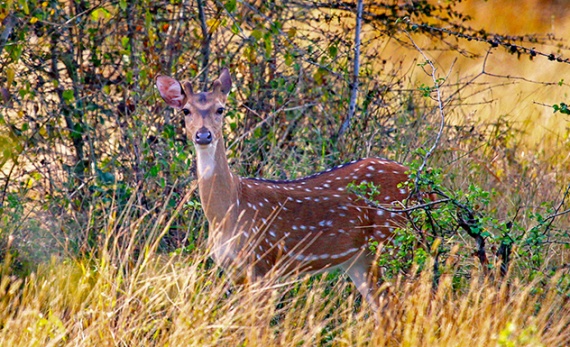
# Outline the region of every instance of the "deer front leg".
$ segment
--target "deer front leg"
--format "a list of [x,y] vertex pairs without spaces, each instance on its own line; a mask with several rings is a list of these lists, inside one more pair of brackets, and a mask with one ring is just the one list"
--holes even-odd
[[373,311],[378,313],[379,307],[379,300],[377,296],[379,288],[377,284],[378,276],[378,267],[375,265],[376,257],[365,250],[362,251],[340,266],[351,279],[365,300],[370,304]]

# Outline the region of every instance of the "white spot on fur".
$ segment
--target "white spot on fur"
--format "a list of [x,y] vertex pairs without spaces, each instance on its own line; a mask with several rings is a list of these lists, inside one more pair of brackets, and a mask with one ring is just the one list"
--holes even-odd
[[331,257],[332,259],[336,259],[341,258],[355,252],[359,250],[359,248],[352,248],[342,253],[332,255]]

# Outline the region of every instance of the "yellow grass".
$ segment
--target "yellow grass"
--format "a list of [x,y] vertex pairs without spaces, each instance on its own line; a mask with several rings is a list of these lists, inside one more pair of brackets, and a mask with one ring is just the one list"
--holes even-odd
[[[0,346],[316,346],[565,346],[570,345],[570,305],[567,276],[537,277],[533,281],[521,280],[525,274],[509,274],[505,280],[486,278],[476,270],[458,282],[455,268],[448,263],[436,290],[429,270],[395,279],[390,285],[386,303],[381,312],[372,312],[346,278],[269,278],[264,282],[242,287],[233,287],[219,269],[209,261],[207,247],[201,246],[189,254],[167,255],[156,252],[156,241],[168,227],[169,207],[161,207],[157,225],[145,225],[133,217],[102,216],[109,221],[102,235],[108,240],[100,253],[89,259],[72,257],[43,264],[27,278],[12,277],[6,263],[0,274]],[[445,110],[459,122],[462,116],[493,120],[505,114],[527,132],[523,139],[536,151],[560,150],[568,147],[567,119],[538,103],[551,104],[567,101],[568,85],[543,86],[519,81],[514,85],[496,88],[468,102],[495,101],[457,110]],[[493,153],[479,160],[495,172],[491,175],[473,177],[468,167],[457,169],[466,182],[461,183],[502,180],[496,183],[501,199],[499,208],[507,210],[523,201],[528,208],[546,201],[559,201],[560,195],[554,187],[567,180],[567,155],[551,167],[544,165],[530,153],[528,167],[532,182],[542,180],[535,186],[521,188],[508,180],[518,181],[520,176],[509,174],[507,160],[501,157],[496,169]],[[467,2],[464,6],[469,11],[479,12],[474,26],[515,34],[552,31],[560,37],[568,36],[570,19],[553,17],[543,12],[538,16],[533,15],[542,1],[526,1],[526,5],[513,10],[520,2],[512,1]],[[548,82],[570,79],[570,68],[565,64],[552,63],[543,58],[531,62],[525,57],[520,60],[497,49],[487,64],[490,72]],[[482,59],[473,61],[465,59],[453,64],[452,78],[478,73],[482,67]],[[395,49],[386,51],[385,59],[395,62],[402,51],[408,65],[419,53]],[[452,56],[433,56],[441,74],[446,74],[452,66]],[[135,239],[149,231],[153,238],[135,255]],[[568,264],[568,250],[549,255],[554,265]],[[122,245],[112,242],[118,230],[128,242]],[[504,13],[504,17],[480,14],[494,11]],[[474,44],[479,52],[485,50],[486,44]],[[530,227],[535,221],[523,221],[524,227]],[[499,175],[499,166],[507,172]],[[494,83],[503,81],[488,77]],[[500,6],[495,10],[484,6]]]
[[[436,291],[432,288],[433,280],[429,271],[401,277],[391,283],[384,308],[381,312],[373,312],[363,303],[350,282],[342,278],[331,281],[324,276],[316,278],[269,278],[264,282],[242,287],[232,287],[216,267],[208,263],[208,250],[201,246],[190,255],[160,255],[154,252],[154,241],[144,245],[138,260],[130,249],[145,226],[127,218],[115,226],[111,214],[109,230],[129,230],[129,244],[121,246],[113,242],[109,232],[104,252],[94,258],[45,264],[25,280],[3,275],[0,286],[0,346],[309,346],[322,345],[345,346],[564,346],[570,341],[570,300],[559,291],[559,276],[523,284],[513,276],[501,281],[486,279],[476,271],[463,284],[453,280],[454,269],[449,263]],[[166,216],[159,216],[159,222],[154,227],[158,232],[168,224]]]

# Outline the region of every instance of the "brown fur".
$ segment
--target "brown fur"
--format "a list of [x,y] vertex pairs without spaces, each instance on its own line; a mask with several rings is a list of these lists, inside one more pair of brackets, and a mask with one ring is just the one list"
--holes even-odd
[[[407,180],[406,167],[396,162],[377,158],[366,158],[302,179],[291,181],[273,181],[238,177],[232,174],[228,165],[222,136],[223,116],[219,113],[224,109],[227,95],[232,85],[228,71],[224,70],[219,79],[214,82],[212,92],[194,94],[187,83],[183,89],[178,81],[164,76],[157,77],[157,85],[162,96],[170,106],[187,111],[186,128],[188,137],[194,140],[197,152],[199,189],[202,203],[210,228],[214,259],[228,270],[235,281],[240,282],[248,277],[259,278],[279,268],[279,275],[294,272],[319,272],[336,267],[344,269],[370,303],[376,308],[376,301],[372,294],[377,290],[375,256],[368,249],[370,240],[376,240],[380,243],[388,242],[395,227],[404,222],[402,215],[372,208],[346,188],[349,183],[371,182],[380,187],[380,195],[374,199],[388,206],[407,197],[409,192],[397,186]],[[208,144],[197,144],[197,132],[210,131],[212,142]]]

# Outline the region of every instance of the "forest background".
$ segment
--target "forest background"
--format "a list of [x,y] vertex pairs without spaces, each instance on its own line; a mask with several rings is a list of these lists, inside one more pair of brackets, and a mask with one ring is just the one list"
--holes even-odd
[[[563,346],[570,342],[570,246],[568,89],[570,21],[565,1],[298,1],[175,0],[167,1],[59,1],[11,0],[0,3],[0,257],[0,345],[236,345],[461,346]],[[183,116],[166,107],[154,87],[154,76],[164,74],[191,81],[195,89],[207,89],[223,67],[228,67],[234,79],[225,126],[231,168],[240,175],[279,179],[294,179],[364,156],[382,156],[410,165],[410,185],[435,191],[442,200],[437,209],[416,209],[379,259],[392,298],[382,312],[371,312],[349,282],[336,273],[316,277],[273,279],[236,289],[208,257],[206,224],[196,192],[193,148],[182,131]]]

